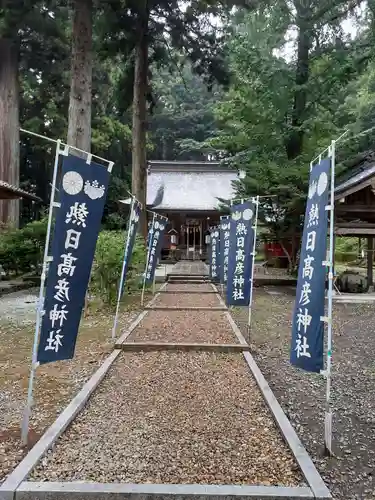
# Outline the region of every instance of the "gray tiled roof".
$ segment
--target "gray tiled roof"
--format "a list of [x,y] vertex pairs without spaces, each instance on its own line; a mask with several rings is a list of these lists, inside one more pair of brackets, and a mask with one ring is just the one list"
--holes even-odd
[[206,169],[200,165],[198,170],[193,167],[181,171],[171,171],[170,167],[164,171],[158,168],[154,172],[152,167],[147,180],[147,205],[159,210],[214,210],[218,209],[219,203],[218,198],[228,200],[234,197],[234,190],[231,182],[238,179],[237,172],[229,170],[225,168],[219,169],[215,166],[214,171],[210,171],[209,167]]
[[335,190],[336,195],[356,185],[361,183],[369,178],[373,177],[375,174],[375,153],[373,150],[369,150],[362,153],[356,158],[354,158],[349,167],[336,181],[336,185]]
[[[6,182],[7,181],[0,180],[0,192],[1,190],[9,194],[15,198],[19,197],[30,199],[34,201],[43,201],[38,197],[33,194],[27,192],[20,188],[16,186],[14,186]],[[1,198],[1,192],[0,194],[0,200]]]
[[335,193],[338,193],[343,191],[357,184],[359,184],[363,181],[374,175],[375,175],[375,165],[373,165],[373,166],[363,171],[358,173],[335,187]]

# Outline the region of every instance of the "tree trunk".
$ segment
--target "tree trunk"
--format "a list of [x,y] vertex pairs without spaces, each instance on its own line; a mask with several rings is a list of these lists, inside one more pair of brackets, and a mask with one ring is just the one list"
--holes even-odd
[[296,22],[298,30],[297,51],[297,61],[296,68],[294,102],[291,121],[292,129],[287,145],[287,156],[290,161],[300,155],[302,151],[304,134],[303,124],[306,119],[305,115],[307,98],[307,91],[306,87],[309,79],[309,53],[311,45],[312,29],[309,19],[311,18],[311,11],[309,3],[304,0],[295,2],[296,12]]
[[[13,40],[4,38],[0,40],[0,179],[16,186],[19,186],[20,164],[19,131],[19,96],[18,73],[18,44]],[[14,227],[18,227],[19,223],[19,200],[0,200],[0,226],[3,224]]]
[[[135,60],[133,102],[132,143],[132,193],[146,208],[147,174],[146,133],[147,127],[147,100],[148,48],[148,28],[149,12],[147,4],[147,0],[143,0],[142,5],[138,7],[138,11],[137,42],[135,50]],[[145,209],[141,213],[139,229],[145,238],[147,238],[147,219]]]
[[[67,143],[80,149],[87,152],[91,152],[91,118],[92,94],[92,0],[74,0],[73,7],[73,20],[72,43],[71,66],[71,80],[68,123],[68,134]],[[87,317],[89,303],[87,291],[85,298],[84,313],[84,317]],[[86,155],[74,150],[70,150],[70,153],[83,157]],[[88,290],[90,285],[89,281]]]
[[69,111],[68,136],[67,143],[90,153],[91,148],[91,113],[92,91],[92,0],[74,0],[73,28],[72,43],[71,66],[71,81]]
[[283,243],[283,242],[280,238],[280,245],[284,253],[288,260],[288,274],[292,274],[293,270],[293,263],[292,258],[288,251]]

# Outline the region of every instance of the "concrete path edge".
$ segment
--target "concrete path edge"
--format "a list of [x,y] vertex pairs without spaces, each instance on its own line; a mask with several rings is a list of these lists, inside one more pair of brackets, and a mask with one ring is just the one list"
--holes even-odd
[[227,500],[231,499],[242,500],[249,498],[260,500],[299,499],[314,498],[310,488],[302,487],[243,486],[239,485],[213,485],[191,484],[125,484],[113,483],[109,484],[76,482],[66,483],[48,483],[43,482],[35,483],[23,482],[16,493],[16,500],[66,500],[70,499],[79,500],[186,500]]
[[[332,498],[328,489],[320,475],[307,451],[300,440],[293,427],[276,398],[263,375],[251,353],[243,351],[243,355],[248,366],[255,380],[269,409],[285,440],[293,454],[306,480],[314,495],[314,498],[321,499],[328,499]],[[226,315],[229,322],[235,335],[241,344],[247,343],[239,328],[228,311]],[[215,285],[212,284],[213,289],[217,292],[217,296],[221,305],[225,304]]]
[[[27,477],[32,470],[43,456],[53,445],[78,414],[84,407],[91,396],[108,372],[114,362],[122,351],[119,349],[115,349],[105,360],[95,373],[91,377],[54,422],[3,483],[0,487],[0,500],[13,500],[16,491],[19,486]],[[116,343],[124,342],[144,317],[148,314],[148,310],[143,310]],[[149,306],[155,302],[159,295],[157,292],[148,305]],[[160,288],[165,288],[165,284]]]
[[[274,418],[303,473],[309,487],[277,487],[221,485],[188,485],[184,484],[174,485],[150,484],[135,485],[129,484],[105,484],[81,482],[77,483],[31,482],[25,481],[31,471],[46,452],[56,441],[84,406],[121,352],[121,349],[115,349],[51,426],[6,480],[0,488],[0,500],[65,500],[70,499],[81,500],[85,499],[106,500],[152,500],[167,500],[170,496],[175,500],[217,500],[234,498],[238,499],[255,498],[259,500],[306,498],[328,499],[332,498],[317,470],[263,376],[250,352],[243,352],[244,357]],[[123,342],[146,315],[148,311],[144,309],[124,334],[117,342]],[[245,340],[230,314],[227,310],[226,315],[234,333],[242,345],[246,344]],[[212,285],[222,305],[225,305],[215,286]],[[148,305],[148,307],[158,298],[158,292]]]

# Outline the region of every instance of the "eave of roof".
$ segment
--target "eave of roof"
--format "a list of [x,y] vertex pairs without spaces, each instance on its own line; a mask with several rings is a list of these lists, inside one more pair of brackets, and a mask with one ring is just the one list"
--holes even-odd
[[192,168],[184,170],[163,170],[151,171],[148,176],[147,189],[147,205],[155,209],[169,211],[175,210],[190,211],[218,211],[220,203],[218,199],[227,200],[233,199],[234,194],[233,181],[237,180],[238,176],[236,170],[223,168],[219,170],[214,170],[209,169],[203,170]]
[[151,172],[216,172],[220,173],[225,172],[236,172],[237,170],[230,166],[224,165],[220,162],[190,161],[148,161],[148,171]]
[[41,198],[38,197],[32,194],[27,192],[20,188],[12,185],[4,181],[0,180],[0,200],[25,198],[30,199],[34,201],[41,202]]
[[336,180],[335,195],[336,199],[343,197],[360,190],[371,184],[371,180],[375,173],[375,150],[368,150],[361,153],[354,158],[346,161],[347,171]]

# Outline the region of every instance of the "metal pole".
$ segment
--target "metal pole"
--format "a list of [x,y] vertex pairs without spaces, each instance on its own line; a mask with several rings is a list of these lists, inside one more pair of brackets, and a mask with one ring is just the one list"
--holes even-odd
[[135,201],[133,197],[131,204],[131,208],[128,229],[127,236],[125,245],[123,262],[121,274],[119,287],[117,301],[115,317],[112,332],[112,340],[115,340],[116,335],[116,331],[118,319],[119,309],[122,293],[123,288],[126,263],[129,258],[127,254],[129,248],[130,236],[130,230],[133,216]]
[[334,247],[334,195],[335,173],[335,153],[336,141],[332,140],[330,149],[331,163],[330,205],[329,209],[330,213],[329,240],[329,262],[328,285],[328,304],[327,341],[327,355],[326,378],[326,400],[325,423],[325,448],[329,455],[332,455],[332,411],[330,402],[331,390],[332,347],[332,316],[333,294],[333,261],[334,257],[333,253]]
[[152,289],[153,297],[155,294],[155,285],[156,271],[159,264],[159,258],[156,264],[155,271],[153,278],[153,282]]
[[[141,304],[143,307],[144,303],[144,300],[145,286],[147,270],[151,248],[151,238],[149,238],[148,245],[147,257],[146,261],[146,265],[144,274],[142,291],[141,298]],[[150,234],[153,234],[154,229],[155,213],[154,211],[153,215],[152,224],[150,230]]]
[[77,151],[85,154],[89,157],[98,159],[108,164],[108,169],[111,173],[111,171],[114,165],[114,162],[101,157],[96,155],[94,155],[88,152],[71,145],[69,145],[65,143],[60,140],[58,140],[27,130],[20,128],[20,132],[43,139],[47,141],[60,144],[60,147],[65,146],[69,151],[69,149]]
[[203,223],[201,219],[200,221],[200,258],[202,258],[203,250]]
[[255,263],[256,247],[257,227],[258,215],[259,199],[258,195],[255,200],[255,212],[254,233],[252,253],[252,268],[251,272],[250,295],[249,302],[247,332],[248,334],[248,342],[250,345],[250,333],[251,327],[252,307],[253,295],[254,273]]
[[47,276],[48,264],[50,258],[48,257],[52,223],[53,209],[57,205],[54,200],[55,195],[59,157],[61,149],[61,141],[57,139],[52,184],[47,229],[42,270],[36,319],[36,323],[32,351],[32,361],[31,365],[28,389],[27,401],[23,416],[21,427],[21,442],[23,446],[27,445],[28,441],[29,424],[33,399],[33,388],[36,369],[38,364],[37,361],[37,354],[40,331],[43,313],[44,301],[44,289]]

